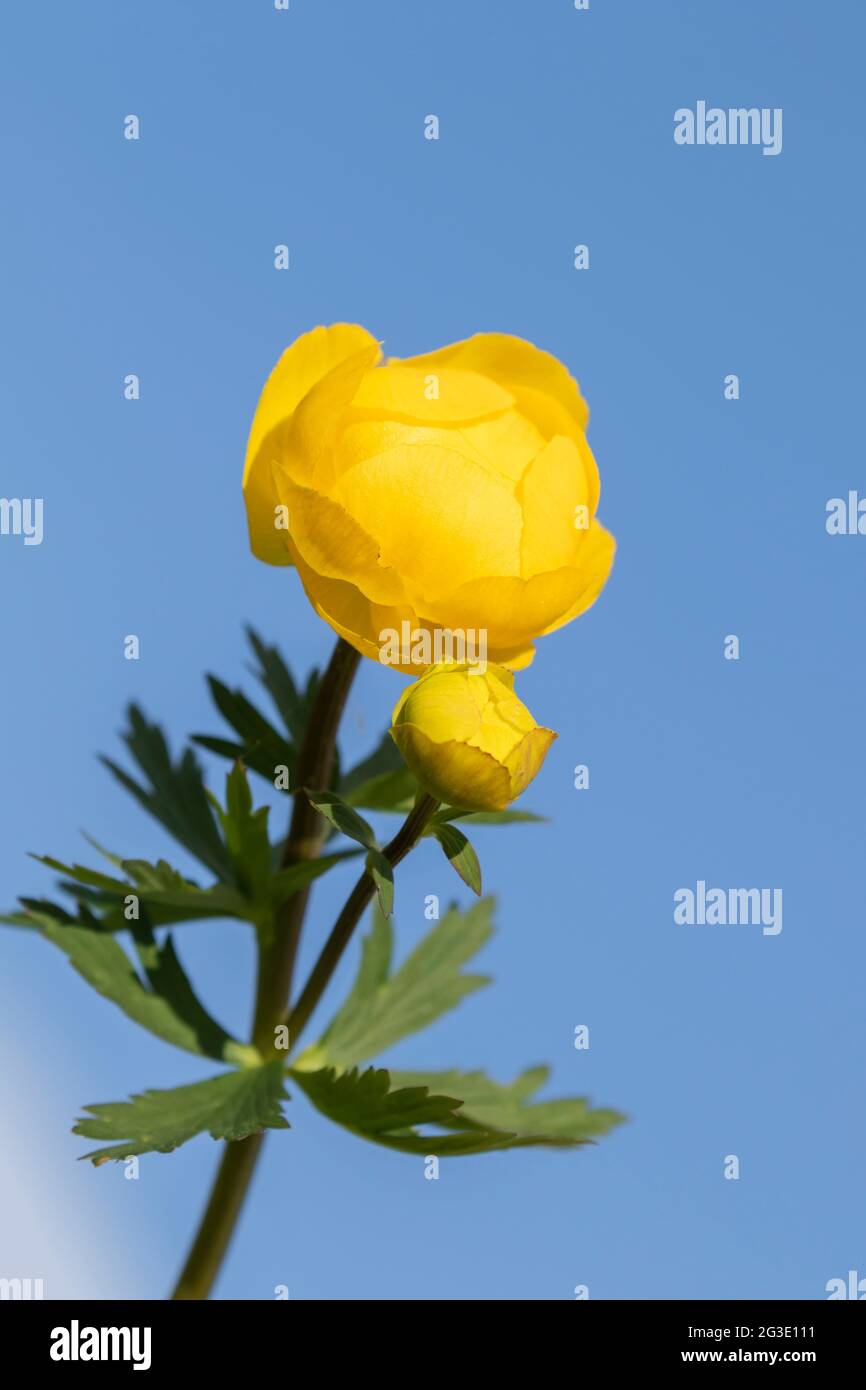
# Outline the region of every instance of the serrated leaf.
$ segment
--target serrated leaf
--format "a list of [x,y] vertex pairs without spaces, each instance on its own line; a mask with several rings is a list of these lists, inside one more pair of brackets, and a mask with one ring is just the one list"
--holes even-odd
[[281,1111],[281,1101],[288,1098],[284,1087],[282,1061],[273,1061],[247,1070],[226,1073],[204,1081],[169,1090],[151,1090],[132,1097],[129,1101],[85,1106],[89,1114],[75,1123],[74,1132],[89,1139],[122,1141],[111,1146],[94,1150],[83,1156],[96,1164],[148,1152],[169,1153],[198,1134],[207,1132],[215,1139],[238,1141],[267,1128],[284,1129],[289,1126]]
[[258,662],[258,669],[254,668],[254,673],[269,693],[293,741],[299,745],[305,732],[309,705],[317,683],[318,673],[314,671],[304,693],[299,692],[290,671],[276,647],[267,645],[252,628],[248,626],[246,634]]
[[[252,920],[249,903],[238,893],[221,885],[211,890],[176,892],[148,892],[139,894],[139,904],[145,908],[152,926],[157,927],[227,918],[247,921]],[[99,915],[99,924],[103,929],[114,933],[129,929],[131,924],[123,902],[116,895],[88,889],[74,883],[63,883],[59,886],[73,894],[80,906],[86,905]],[[127,895],[136,893],[134,886],[128,885]]]
[[240,737],[240,744],[203,734],[194,735],[195,742],[221,755],[239,759],[274,785],[277,768],[285,766],[289,771],[289,780],[293,782],[296,759],[296,751],[290,739],[274,727],[270,722],[240,690],[232,690],[214,676],[210,674],[207,678],[210,691],[217,709]]
[[194,734],[190,736],[194,743],[232,762],[244,759],[245,748],[243,744],[214,736]]
[[186,848],[222,880],[230,878],[230,864],[205,789],[201,769],[190,747],[184,750],[177,762],[173,762],[161,727],[149,722],[137,706],[131,705],[128,710],[129,726],[123,737],[133,757],[147,780],[148,785],[143,786],[110,759],[103,757],[102,761],[126,790]]
[[535,1067],[524,1072],[509,1084],[497,1083],[481,1071],[466,1073],[451,1070],[438,1072],[392,1071],[392,1086],[423,1086],[461,1097],[463,1104],[459,1112],[444,1123],[459,1129],[476,1125],[485,1131],[505,1131],[513,1133],[517,1141],[554,1146],[571,1146],[589,1142],[605,1134],[624,1121],[625,1117],[612,1109],[592,1109],[585,1098],[532,1101],[532,1097],[549,1078],[549,1067]]
[[447,1096],[430,1096],[424,1086],[397,1091],[391,1091],[388,1070],[369,1068],[361,1073],[357,1069],[341,1074],[329,1067],[315,1072],[298,1072],[295,1078],[307,1095],[329,1116],[348,1127],[354,1127],[368,1134],[403,1128],[419,1123],[440,1122],[451,1115],[460,1102]]
[[198,1045],[197,1049],[201,1054],[236,1065],[248,1066],[260,1063],[261,1059],[255,1048],[235,1041],[208,1013],[198,999],[176,953],[171,935],[167,935],[161,944],[157,942],[149,925],[141,920],[134,925],[133,936],[138,956],[152,991],[169,1005],[176,1016],[189,1027]]
[[370,825],[350,806],[337,794],[324,791],[304,789],[309,801],[329,823],[342,833],[371,851],[377,848],[376,838]]
[[198,884],[184,876],[164,859],[159,859],[155,864],[143,859],[128,859],[119,860],[119,866],[138,888],[146,892],[179,893],[194,893],[206,891],[199,888]]
[[57,872],[65,875],[75,883],[117,895],[127,895],[135,886],[127,880],[121,880],[97,870],[92,870],[78,864],[67,865],[51,856],[45,855],[31,854],[30,857]]
[[163,947],[152,947],[149,961],[152,979],[160,975],[172,985],[167,998],[144,985],[126,953],[113,935],[102,929],[97,922],[44,911],[30,911],[34,927],[47,939],[64,951],[73,967],[94,989],[142,1027],[171,1044],[198,1055],[233,1061],[244,1055],[245,1048],[210,1017],[196,999],[169,940]]
[[101,911],[103,926],[113,930],[129,928],[131,924],[121,911],[124,900],[132,894],[146,907],[151,925],[158,926],[170,923],[224,917],[249,919],[249,906],[242,895],[228,885],[218,883],[207,890],[187,879],[163,860],[154,865],[142,860],[114,860],[128,877],[122,880],[76,864],[68,865],[50,856],[33,855],[38,861],[68,877],[60,886],[79,901]]
[[[359,850],[350,850],[295,864],[271,873],[260,887],[260,896],[252,899],[229,885],[219,883],[203,889],[161,860],[155,865],[141,860],[116,860],[129,879],[121,880],[78,865],[67,865],[49,856],[32,856],[69,878],[59,885],[79,902],[100,913],[100,927],[113,932],[128,929],[133,925],[124,912],[124,900],[132,894],[146,910],[149,922],[153,927],[214,918],[232,918],[257,924],[291,897],[334,866],[357,856]],[[33,924],[7,918],[12,925]]]
[[226,778],[226,810],[214,803],[222,828],[229,857],[237,884],[248,897],[258,899],[265,897],[268,881],[271,876],[272,854],[268,833],[269,807],[255,809],[244,766],[238,761]]
[[[479,951],[491,934],[492,900],[487,899],[463,913],[453,907],[389,979],[380,974],[383,961],[386,969],[391,957],[392,929],[380,912],[374,912],[371,937],[365,942],[361,968],[349,998],[330,1024],[318,1044],[327,1060],[344,1068],[376,1056],[401,1039],[424,1028],[474,990],[490,982],[487,976],[462,974],[461,966]],[[378,976],[371,967],[372,961],[378,962]]]
[[[372,930],[362,941],[360,965],[351,990],[336,1016],[315,1048],[321,1048],[325,1057],[330,1056],[330,1043],[333,1038],[335,1059],[346,1059],[353,1037],[363,1037],[367,1030],[372,1004],[380,988],[386,984],[391,968],[393,948],[393,930],[375,903],[372,912]],[[362,1054],[356,1060],[365,1060]]]
[[331,1067],[314,1071],[292,1070],[291,1075],[319,1112],[362,1138],[399,1151],[424,1155],[455,1156],[508,1146],[514,1137],[502,1134],[488,1134],[480,1129],[448,1134],[419,1133],[415,1125],[433,1125],[448,1129],[454,1124],[460,1101],[450,1096],[429,1093],[426,1087],[394,1088],[387,1070],[370,1068],[362,1072],[355,1069],[341,1074]]
[[250,788],[243,765],[237,763],[227,779],[226,810],[217,809],[237,883],[249,903],[244,915],[254,922],[259,931],[271,931],[274,910],[334,865],[348,857],[346,852],[303,861],[280,870],[274,868],[274,850],[269,841],[267,823],[269,807],[254,809]]
[[458,876],[480,897],[482,890],[482,877],[480,865],[476,852],[467,837],[456,827],[450,824],[441,823],[432,826],[430,833],[435,837]]
[[270,746],[276,751],[292,753],[292,744],[256,707],[239,689],[232,690],[215,676],[208,674],[207,679],[210,691],[215,704],[226,720],[245,743],[264,747]]

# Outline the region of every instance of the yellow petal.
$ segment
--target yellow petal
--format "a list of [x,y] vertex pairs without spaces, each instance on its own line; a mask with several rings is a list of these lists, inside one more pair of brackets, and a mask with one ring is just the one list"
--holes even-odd
[[492,419],[462,426],[458,433],[461,440],[471,448],[473,454],[492,474],[508,479],[512,485],[518,483],[534,459],[545,446],[545,438],[529,418],[513,409]]
[[[354,409],[346,415],[346,423],[336,447],[337,455],[336,464],[339,476],[360,462],[403,445],[437,446],[458,454],[472,464],[480,466],[492,477],[503,482],[511,493],[530,464],[547,442],[531,422],[515,410],[510,409],[488,419],[450,426],[412,423],[380,419],[363,419]],[[364,377],[365,382],[379,374],[378,369]]]
[[404,359],[405,365],[434,370],[438,367],[453,366],[487,375],[514,394],[519,409],[529,416],[547,438],[560,433],[568,434],[586,429],[588,408],[576,382],[558,359],[519,337],[498,333],[482,333],[430,353]]
[[[478,676],[469,676],[466,668],[446,665],[430,669],[419,682],[406,689],[395,707],[392,718],[395,723],[402,722],[402,715],[406,713],[410,722],[421,726],[432,742],[445,742],[453,739],[466,743],[479,732],[481,721],[476,691],[485,689],[483,679]],[[411,700],[411,709],[406,711],[406,706]]]
[[[521,545],[521,573],[525,578],[575,564],[582,536],[576,523],[583,521],[585,531],[592,516],[586,475],[578,448],[572,439],[560,435],[555,437],[535,458],[529,466],[517,490],[517,497],[523,508],[524,521]],[[585,509],[578,514],[577,507]]]
[[[366,657],[379,661],[382,642],[380,632],[390,629],[400,632],[402,621],[414,621],[414,614],[408,606],[391,607],[373,603],[355,585],[345,581],[320,576],[307,565],[297,548],[290,542],[292,558],[308,598],[317,613],[341,636]],[[412,673],[414,669],[410,665],[405,671]]]
[[590,515],[594,516],[599,504],[600,494],[600,479],[598,467],[593,453],[584,434],[580,432],[575,438],[575,442],[581,455],[588,487]]
[[432,668],[403,692],[393,712],[391,733],[418,782],[440,800],[465,809],[502,809],[521,792],[537,772],[555,735],[537,725],[530,711],[516,698],[512,673],[492,665],[480,674],[465,663],[442,663]]
[[513,396],[499,384],[475,372],[456,369],[444,369],[432,374],[418,368],[396,365],[388,365],[368,374],[361,383],[352,403],[354,412],[373,412],[378,416],[420,423],[444,423],[453,424],[472,421],[507,410],[513,405]]
[[467,810],[496,811],[505,809],[512,799],[511,780],[508,770],[489,754],[456,741],[432,742],[422,730],[411,724],[393,726],[390,732],[409,769],[421,786],[439,801]]
[[382,562],[402,575],[406,591],[415,606],[481,575],[519,573],[522,513],[510,491],[497,479],[455,451],[427,445],[400,445],[362,461],[340,476],[331,494],[379,545]]
[[[466,583],[447,596],[427,605],[427,617],[443,626],[486,629],[489,652],[512,649],[521,650],[530,645],[533,639],[556,623],[578,600],[586,584],[586,576],[574,565],[524,579],[509,575],[485,578]],[[514,665],[498,657],[501,664]]]
[[351,401],[366,373],[374,368],[378,351],[378,347],[361,350],[339,363],[311,390],[300,405],[292,421],[283,462],[287,470],[300,481],[313,483],[319,490],[326,490],[336,473],[334,449],[342,430]]
[[524,643],[512,648],[491,648],[490,657],[498,664],[505,667],[513,672],[524,670],[532,664],[535,656],[535,648],[533,644]]
[[518,746],[507,760],[506,764],[511,780],[511,798],[516,799],[537,774],[552,744],[557,736],[555,732],[541,726],[537,726],[526,734]]
[[616,549],[614,537],[599,522],[594,521],[584,540],[578,555],[576,572],[580,580],[579,592],[573,604],[563,615],[538,633],[539,637],[557,630],[587,610],[597,599],[609,576]]
[[322,577],[346,581],[357,586],[365,596],[377,604],[391,605],[405,603],[404,589],[399,575],[379,562],[379,546],[339,504],[309,488],[299,485],[283,470],[276,470],[275,483],[280,499],[288,508],[289,530],[292,541],[311,570]]
[[280,461],[287,426],[299,404],[316,383],[339,362],[365,348],[378,354],[378,345],[368,332],[358,325],[338,324],[329,327],[319,327],[299,337],[282,355],[266,382],[255,412],[247,446],[243,480],[252,551],[262,560],[276,564],[290,564],[284,531],[275,530],[274,521],[278,499],[273,489],[272,464]]

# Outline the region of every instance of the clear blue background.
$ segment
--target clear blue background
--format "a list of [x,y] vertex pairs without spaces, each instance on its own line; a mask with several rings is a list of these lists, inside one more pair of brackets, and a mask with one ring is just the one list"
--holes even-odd
[[[50,886],[26,850],[87,858],[81,827],[125,855],[157,856],[171,846],[96,762],[97,750],[116,754],[124,704],[135,697],[179,739],[216,725],[202,672],[245,680],[244,621],[281,643],[299,672],[327,658],[332,636],[309,610],[294,573],[260,566],[248,553],[239,480],[247,428],[263,380],[284,345],[315,323],[357,319],[403,356],[489,328],[519,333],[562,357],[582,383],[603,480],[602,516],[620,542],[612,581],[591,613],[544,643],[520,693],[559,739],[525,803],[551,817],[549,826],[476,832],[487,883],[498,895],[498,934],[479,962],[498,982],[392,1054],[402,1066],[483,1066],[504,1080],[530,1062],[552,1062],[551,1094],[581,1093],[629,1112],[630,1123],[587,1152],[526,1151],[444,1163],[439,1182],[424,1181],[422,1162],[360,1143],[293,1098],[290,1132],[271,1137],[217,1296],[269,1299],[285,1283],[293,1299],[569,1299],[579,1283],[595,1298],[823,1297],[826,1280],[866,1266],[863,1190],[864,943],[863,538],[826,535],[826,500],[866,486],[862,439],[862,6],[837,0],[622,0],[520,2],[295,0],[284,14],[267,1],[52,2],[5,15],[2,55],[4,321],[0,495],[45,498],[44,544],[0,537],[3,633],[1,902]],[[85,1144],[68,1133],[81,1104],[193,1080],[213,1070],[136,1030],[34,935],[3,934],[3,1276],[46,1276],[49,1296],[163,1297],[193,1229],[218,1153],[209,1137],[142,1162],[140,1181],[75,1161]],[[213,1011],[235,1029],[247,1027],[253,950],[242,927],[220,922],[179,929],[181,954]],[[784,149],[676,147],[672,112],[696,103],[784,108]],[[672,893],[701,879],[724,887],[782,887],[784,928],[674,926]],[[421,937],[425,894],[468,896],[429,843],[399,873],[397,927],[402,953]],[[345,723],[346,757],[363,755],[376,740],[403,679],[365,662]],[[317,887],[305,943],[309,963],[349,879]],[[141,401],[124,401],[123,377],[140,374]],[[591,790],[572,789],[575,763],[590,765]],[[572,269],[577,242],[590,244],[591,270]],[[740,636],[740,662],[722,659],[725,634]],[[273,270],[273,247],[290,246],[291,271]],[[140,142],[122,138],[127,113],[141,117]],[[123,659],[127,633],[141,637],[141,661]],[[729,372],[741,376],[740,401],[722,398]],[[590,1026],[590,1051],[572,1047],[576,1024]],[[356,946],[328,1002],[336,1003],[355,964]],[[739,1155],[740,1181],[723,1179],[725,1155]],[[439,143],[422,138],[428,113],[441,120]]]

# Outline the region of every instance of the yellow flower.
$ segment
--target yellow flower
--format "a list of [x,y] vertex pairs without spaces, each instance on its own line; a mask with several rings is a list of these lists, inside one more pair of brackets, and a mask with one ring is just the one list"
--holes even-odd
[[[614,550],[614,540],[595,518],[599,495],[598,470],[584,433],[589,411],[575,381],[558,360],[517,337],[484,333],[423,356],[383,363],[377,341],[360,325],[339,324],[306,333],[284,352],[265,385],[252,425],[243,475],[252,551],[268,564],[295,564],[312,605],[331,627],[365,655],[379,660],[390,633],[473,633],[490,659],[516,670],[533,659],[533,640],[566,624],[593,604],[608,577]],[[421,644],[416,654],[404,652],[396,668],[414,675],[431,663]],[[432,659],[462,659],[460,647],[438,652]]]
[[393,711],[391,734],[411,772],[422,787],[439,800],[466,810],[497,811],[505,808],[518,797],[536,775],[556,734],[538,724],[513,692],[514,675],[502,667],[488,666],[483,673],[467,664],[442,664],[434,666],[404,692]]

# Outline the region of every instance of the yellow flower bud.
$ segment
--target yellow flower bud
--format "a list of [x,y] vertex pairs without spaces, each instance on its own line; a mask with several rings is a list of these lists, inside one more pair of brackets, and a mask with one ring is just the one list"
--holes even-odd
[[[251,546],[258,558],[275,565],[294,564],[315,611],[361,653],[379,661],[389,633],[452,631],[482,635],[489,659],[516,670],[532,661],[534,640],[572,620],[594,603],[607,579],[614,553],[614,539],[597,520],[599,473],[585,433],[589,410],[574,379],[557,359],[520,338],[487,332],[419,357],[382,361],[379,343],[358,324],[314,328],[285,351],[265,385],[251,428],[243,476]],[[396,668],[417,676],[430,662],[413,653]],[[433,659],[460,661],[464,653],[447,650]]]
[[527,708],[514,695],[512,673],[499,666],[488,665],[485,671],[467,664],[442,663],[433,667],[404,691],[393,712],[391,735],[418,783],[438,800],[465,810],[496,811],[506,808],[535,777],[556,734],[538,725]]

